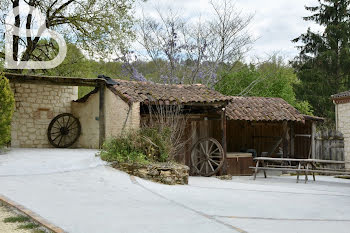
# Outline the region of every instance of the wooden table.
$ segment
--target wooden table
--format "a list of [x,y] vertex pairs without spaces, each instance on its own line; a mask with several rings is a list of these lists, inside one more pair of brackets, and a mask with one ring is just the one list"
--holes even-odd
[[[256,175],[260,169],[264,172],[264,176],[266,179],[266,170],[286,171],[291,172],[297,172],[297,182],[299,182],[299,177],[300,173],[305,173],[305,184],[308,180],[308,175],[310,172],[313,176],[313,180],[315,181],[315,173],[339,174],[348,175],[350,174],[350,171],[345,170],[341,169],[336,169],[318,168],[316,164],[344,164],[347,162],[341,161],[328,160],[310,159],[306,159],[284,158],[259,157],[253,159],[256,161],[256,166],[250,168],[254,169],[254,180],[256,179]],[[269,162],[280,163],[282,165],[271,165],[266,164]],[[295,166],[291,165],[293,161],[297,165]],[[290,165],[284,165],[288,163]],[[258,166],[262,164],[262,167]]]

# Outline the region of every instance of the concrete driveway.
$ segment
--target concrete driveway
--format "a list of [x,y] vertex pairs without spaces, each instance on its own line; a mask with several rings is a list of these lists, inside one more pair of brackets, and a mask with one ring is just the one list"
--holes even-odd
[[295,184],[295,177],[271,177],[267,179],[259,178],[255,181],[248,177],[237,177],[230,181],[223,181],[213,178],[191,177],[189,186],[167,186],[128,176],[124,173],[108,167],[98,158],[93,155],[97,152],[93,150],[23,149],[13,149],[10,153],[0,156],[0,193],[30,209],[68,232],[75,233],[115,233],[142,232],[163,233],[172,232],[177,233],[214,232],[285,233],[308,233],[312,232],[323,233],[348,233],[350,228],[350,181],[326,177],[317,177],[317,182]]

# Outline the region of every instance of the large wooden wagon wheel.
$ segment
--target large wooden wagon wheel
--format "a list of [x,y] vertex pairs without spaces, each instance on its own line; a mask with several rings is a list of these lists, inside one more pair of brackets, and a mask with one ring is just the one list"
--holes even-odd
[[196,174],[203,176],[211,176],[215,174],[219,171],[222,166],[224,162],[224,151],[220,143],[216,139],[212,138],[203,138],[198,141],[193,147],[191,153],[191,158],[192,166]]
[[69,113],[64,113],[57,116],[50,122],[47,133],[48,139],[51,145],[57,148],[67,148],[71,146],[76,142],[80,135],[81,131],[81,125],[78,119],[71,114]]

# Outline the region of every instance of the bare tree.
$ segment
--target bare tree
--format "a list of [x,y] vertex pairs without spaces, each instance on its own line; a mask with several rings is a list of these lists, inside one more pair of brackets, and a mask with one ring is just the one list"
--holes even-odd
[[171,9],[166,13],[157,10],[157,18],[145,17],[144,15],[138,26],[138,35],[137,40],[147,54],[147,59],[151,59],[156,65],[161,74],[162,81],[166,83],[202,83],[211,86],[217,82],[216,74],[220,67],[231,68],[235,61],[240,60],[249,47],[254,41],[248,31],[247,28],[252,19],[252,15],[244,16],[227,0],[221,0],[217,3],[211,2],[214,15],[204,22],[199,16],[197,23],[188,23],[180,15],[175,13]]
[[[176,105],[169,105],[162,103],[158,103],[156,104],[149,104],[148,109],[149,117],[147,122],[144,122],[143,127],[157,129],[160,135],[167,134],[169,143],[168,144],[169,155],[168,160],[171,161],[178,159],[178,156],[184,153],[185,146],[191,137],[191,135],[186,135],[185,132],[188,120],[186,115],[183,111],[183,106],[175,104]],[[152,141],[152,138],[143,138],[154,146],[156,143]]]
[[237,10],[232,0],[217,0],[213,1],[211,0],[210,3],[215,13],[213,18],[209,22],[209,43],[212,45],[208,47],[209,51],[209,57],[215,62],[219,61],[224,64],[232,64],[236,61],[241,59],[243,54],[250,49],[250,45],[254,42],[254,40],[247,29],[253,18],[253,15],[243,16],[241,11]]

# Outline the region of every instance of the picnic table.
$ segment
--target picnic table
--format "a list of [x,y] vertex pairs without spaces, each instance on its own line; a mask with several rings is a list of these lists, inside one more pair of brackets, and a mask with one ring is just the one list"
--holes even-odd
[[[312,174],[314,182],[315,180],[315,173],[331,174],[346,175],[350,175],[350,170],[341,169],[323,168],[317,166],[317,164],[324,164],[322,165],[331,164],[344,164],[347,162],[341,161],[328,160],[312,159],[307,159],[285,158],[259,157],[257,157],[253,159],[256,161],[256,167],[249,167],[254,170],[254,180],[256,179],[256,175],[261,169],[264,173],[264,177],[267,178],[266,171],[269,170],[281,171],[292,172],[296,172],[297,176],[297,184],[299,181],[299,175],[304,173],[305,177],[305,184],[308,180],[308,174]],[[276,163],[271,165],[269,162]],[[291,165],[294,163],[295,165]],[[278,165],[275,164],[278,163]]]

